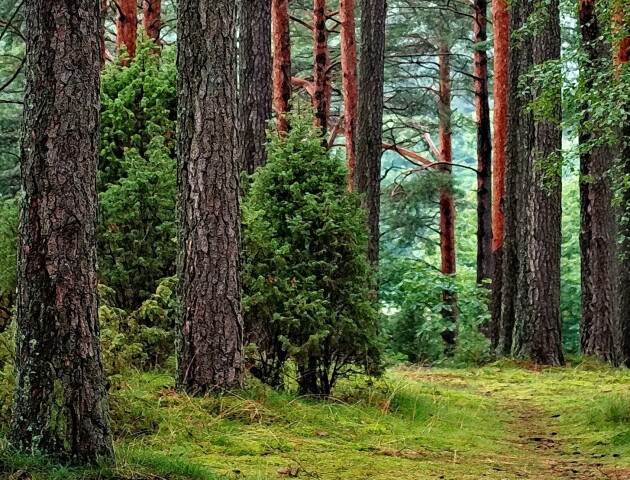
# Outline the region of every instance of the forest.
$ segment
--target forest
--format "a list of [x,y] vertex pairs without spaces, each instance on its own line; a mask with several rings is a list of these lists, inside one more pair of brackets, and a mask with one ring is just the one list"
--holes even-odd
[[432,479],[459,480],[630,480],[630,2],[617,0],[0,0],[0,480]]

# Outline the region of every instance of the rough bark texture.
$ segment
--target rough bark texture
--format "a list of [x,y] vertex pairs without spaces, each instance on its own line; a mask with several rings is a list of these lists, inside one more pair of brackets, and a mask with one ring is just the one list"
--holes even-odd
[[[509,15],[507,2],[503,0],[493,0],[494,55],[494,127],[492,177],[493,198],[492,217],[492,247],[494,259],[494,265],[492,291],[492,317],[490,331],[490,337],[493,348],[499,348],[501,333],[501,300],[503,251],[505,235],[505,218],[504,214],[505,190],[506,148],[508,108],[508,75],[509,53]],[[507,353],[505,346],[500,349],[500,353]],[[509,340],[511,346],[511,334]]]
[[381,178],[382,124],[384,105],[384,75],[386,0],[362,0],[361,39],[359,69],[359,89],[357,131],[357,159],[355,173],[355,190],[364,196],[364,207],[367,212],[367,225],[369,233],[368,260],[374,265],[378,265],[379,254],[380,184]]
[[153,39],[156,45],[160,46],[161,42],[160,37],[162,21],[162,0],[143,0],[143,16],[142,23],[144,31],[149,38]]
[[[439,128],[439,135],[441,171],[450,176],[452,175],[452,119],[451,96],[450,51],[449,45],[441,44],[439,50],[439,102],[438,106]],[[441,272],[445,275],[454,276],[456,272],[455,219],[456,215],[454,198],[452,186],[441,188],[439,201],[440,225]],[[457,297],[455,292],[445,289],[443,296],[444,309],[443,314],[445,320],[453,324],[457,323]],[[454,324],[453,327],[445,330],[442,335],[447,351],[453,350],[456,343],[456,329]]]
[[285,132],[288,131],[288,124],[286,118],[286,114],[290,108],[290,103],[292,92],[291,53],[291,49],[288,6],[288,0],[272,0],[273,56],[273,108],[277,119],[278,129]]
[[117,6],[116,29],[117,35],[116,39],[117,51],[120,54],[124,48],[129,59],[135,58],[138,26],[138,11],[137,0],[117,0],[116,4]]
[[328,31],[326,26],[327,12],[326,0],[314,0],[314,8],[313,12],[314,24],[314,85],[313,106],[315,110],[315,122],[316,126],[320,127],[322,135],[326,135],[330,116],[330,107],[332,87],[331,82],[330,55],[328,44]]
[[[526,109],[533,98],[522,95],[518,86],[521,75],[529,72],[532,66],[560,58],[560,26],[558,0],[552,0],[544,5],[547,13],[535,32],[528,32],[520,38],[511,38],[510,86],[507,156],[507,194],[510,198],[507,211],[503,293],[504,314],[514,312],[513,354],[542,364],[559,365],[564,362],[561,345],[560,294],[561,198],[561,179],[557,172],[561,145],[559,86],[557,92],[558,104],[554,109],[552,119],[534,119],[534,115]],[[520,31],[543,0],[517,0],[511,7],[511,31]],[[515,297],[517,304],[511,305]]]
[[51,2],[27,0],[25,4],[27,57],[22,165],[24,197],[21,218],[18,281],[16,353],[16,387],[9,440],[12,446],[27,453],[39,452],[78,464],[94,463],[99,459],[113,454],[99,341],[96,242],[97,198],[96,181],[99,143],[100,101],[99,73],[101,64],[101,0],[62,0]]
[[354,0],[341,0],[340,5],[341,39],[342,90],[343,88],[346,155],[349,174],[349,186],[352,191],[354,187],[354,174],[356,166],[356,146],[355,141],[356,137],[358,101],[357,68],[356,25],[354,11]]
[[474,82],[477,129],[477,163],[478,175],[477,208],[478,229],[477,236],[478,245],[477,254],[477,283],[487,285],[487,281],[492,279],[494,260],[492,246],[492,187],[491,183],[492,163],[492,148],[491,125],[488,89],[488,57],[484,46],[487,39],[487,0],[473,0],[473,21],[474,41],[477,45],[474,55]]
[[243,328],[239,274],[240,236],[239,196],[240,192],[237,126],[237,53],[236,28],[237,6],[233,0],[181,0],[179,4],[178,30],[180,37],[178,48],[178,110],[180,250],[181,254],[179,269],[182,309],[178,324],[178,363],[177,386],[189,392],[197,393],[234,388],[240,385],[243,372],[242,358]]
[[242,0],[241,4],[240,27],[240,80],[239,116],[241,123],[241,168],[251,174],[259,167],[266,163],[266,157],[265,148],[267,123],[272,114],[272,66],[271,43],[271,0]]
[[[592,146],[588,144],[597,136],[597,132],[590,131],[584,126],[589,120],[588,116],[590,105],[586,104],[584,109],[585,115],[580,133],[580,142],[584,150],[580,158],[580,179],[581,221],[580,235],[582,299],[581,340],[582,353],[595,356],[604,361],[617,364],[619,360],[617,327],[616,254],[616,221],[613,205],[613,193],[610,174],[614,156],[611,148],[605,145]],[[589,90],[593,88],[593,78],[608,67],[611,53],[610,46],[604,38],[596,13],[596,0],[581,0],[579,13],[583,47],[587,56],[582,67],[582,74],[585,78],[585,87]]]

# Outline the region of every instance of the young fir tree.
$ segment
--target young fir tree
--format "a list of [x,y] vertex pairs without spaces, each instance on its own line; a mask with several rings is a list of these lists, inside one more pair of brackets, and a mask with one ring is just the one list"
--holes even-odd
[[372,374],[379,373],[380,361],[377,323],[378,313],[372,297],[374,278],[366,257],[367,237],[359,196],[348,192],[346,170],[341,159],[327,151],[322,145],[319,131],[313,128],[308,120],[291,117],[291,130],[285,135],[274,134],[268,150],[269,164],[255,173],[244,204],[244,247],[245,255],[244,278],[246,305],[247,341],[257,344],[252,356],[254,363],[253,372],[275,386],[282,385],[283,366],[292,359],[297,367],[299,389],[302,394],[328,396],[340,377],[356,370]]

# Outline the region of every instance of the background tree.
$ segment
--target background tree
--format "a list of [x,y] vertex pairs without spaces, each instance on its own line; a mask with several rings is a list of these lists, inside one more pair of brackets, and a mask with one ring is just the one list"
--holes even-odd
[[[101,65],[100,27],[101,5],[99,0],[75,0],[56,2],[26,2],[27,82],[22,157],[24,199],[20,232],[16,361],[17,374],[10,442],[16,448],[25,452],[40,452],[78,463],[92,463],[113,454],[100,350],[97,312],[96,239],[98,138],[99,134],[99,73]],[[67,33],[60,38],[59,29]]]
[[290,101],[292,92],[291,79],[292,75],[291,62],[291,46],[289,22],[288,0],[272,0],[272,19],[273,41],[273,107],[276,115],[279,131],[288,131],[288,125],[285,117],[290,107]]
[[137,0],[116,0],[115,4],[117,12],[116,21],[116,45],[118,54],[125,52],[128,58],[131,59],[135,56],[138,31],[138,7]]
[[142,25],[147,36],[154,41],[156,45],[161,46],[161,38],[160,38],[162,23],[162,0],[143,0],[142,4],[143,8]]

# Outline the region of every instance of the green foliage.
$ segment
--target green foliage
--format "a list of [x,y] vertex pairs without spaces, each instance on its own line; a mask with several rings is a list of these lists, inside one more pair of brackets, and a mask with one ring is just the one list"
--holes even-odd
[[298,382],[303,393],[328,395],[338,378],[356,370],[371,374],[380,373],[380,360],[377,322],[378,314],[373,298],[374,278],[366,258],[367,236],[359,197],[347,191],[347,172],[338,157],[327,152],[317,131],[312,128],[310,119],[293,117],[291,132],[285,136],[272,135],[268,150],[269,164],[255,173],[243,206],[244,226],[244,283],[248,341],[257,345],[250,350],[255,373],[272,384],[280,386],[287,360],[293,360],[298,369]]
[[100,294],[106,303],[99,308],[99,317],[101,325],[101,342],[105,374],[111,378],[120,379],[122,374],[133,367],[141,369],[161,367],[165,367],[174,352],[174,327],[178,304],[176,296],[177,281],[175,277],[163,279],[150,299],[145,300],[137,310],[130,313],[107,303],[107,299],[115,292],[101,285]]
[[561,315],[563,327],[563,342],[565,350],[570,353],[578,353],[580,344],[581,294],[580,254],[579,235],[580,224],[579,187],[577,177],[572,177],[564,181],[563,188],[563,209],[561,273]]
[[0,196],[0,306],[10,307],[10,300],[16,289],[17,249],[17,235],[19,210],[18,203],[18,199],[2,199]]
[[102,74],[102,124],[101,159],[99,179],[100,201],[99,259],[102,283],[113,289],[116,306],[127,309],[137,308],[155,289],[160,279],[175,274],[176,252],[176,191],[175,130],[176,98],[174,52],[168,49],[163,51],[161,58],[153,53],[153,43],[140,42],[136,57],[128,67],[118,64],[109,65]]

